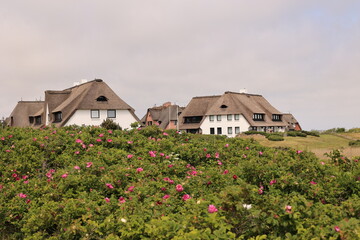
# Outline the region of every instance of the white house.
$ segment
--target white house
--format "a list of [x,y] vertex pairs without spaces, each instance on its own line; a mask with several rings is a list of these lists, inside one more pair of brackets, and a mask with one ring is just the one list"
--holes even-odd
[[293,126],[293,122],[287,122],[289,118],[289,114],[283,114],[273,107],[263,96],[254,94],[229,92],[225,92],[223,95],[199,97],[194,97],[182,113],[179,120],[180,124],[180,130],[193,133],[225,135],[229,137],[233,137],[242,132],[252,130],[256,131],[279,132],[283,132],[291,128],[288,126]]
[[[45,101],[37,103],[37,106],[42,105],[41,109],[36,109],[38,113],[32,113],[31,116],[21,116],[18,114],[12,114],[11,117],[14,123],[19,121],[21,118],[21,124],[17,126],[28,126],[26,124],[30,123],[30,126],[39,127],[46,125],[65,126],[74,125],[91,125],[98,126],[106,119],[111,119],[123,128],[130,128],[130,124],[136,122],[140,121],[135,114],[133,109],[119,97],[116,94],[107,84],[100,79],[96,79],[88,82],[83,82],[65,90],[55,91],[49,90],[45,92]],[[30,104],[25,104],[25,106],[30,106]]]

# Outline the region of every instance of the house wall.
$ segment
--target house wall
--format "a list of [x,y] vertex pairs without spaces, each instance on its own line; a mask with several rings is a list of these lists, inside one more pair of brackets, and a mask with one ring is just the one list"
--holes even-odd
[[155,123],[152,118],[151,113],[150,115],[150,111],[147,112],[147,113],[145,125],[147,126],[149,122],[152,122],[152,125],[156,124]]
[[[105,120],[107,119],[107,110],[100,110],[100,117],[98,118],[91,118],[91,110],[77,110],[65,125],[66,126],[73,125],[75,124],[80,126],[84,124],[85,125],[92,126],[90,125],[98,126]],[[137,121],[130,112],[129,110],[116,110],[116,118],[109,118],[111,119],[115,122],[119,124],[123,129],[130,128],[130,124],[135,122]]]
[[174,123],[177,121],[171,120],[170,122],[166,127],[166,129],[177,129],[177,125]]
[[[202,133],[205,134],[210,134],[210,128],[214,128],[215,132],[215,136],[217,133],[217,128],[220,127],[222,128],[222,135],[225,135],[229,137],[234,137],[238,134],[235,133],[235,127],[240,127],[240,133],[244,132],[249,130],[250,125],[244,117],[244,116],[240,114],[240,116],[239,120],[235,120],[233,114],[232,116],[232,120],[227,120],[227,115],[221,115],[221,121],[219,121],[218,122],[216,114],[214,117],[214,121],[210,122],[209,116],[206,116],[203,122],[200,127],[202,129]],[[228,127],[232,127],[232,134],[228,134]]]

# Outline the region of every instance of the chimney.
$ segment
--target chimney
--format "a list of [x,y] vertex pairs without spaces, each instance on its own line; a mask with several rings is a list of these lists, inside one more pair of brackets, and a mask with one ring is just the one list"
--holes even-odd
[[166,102],[162,105],[165,107],[171,106],[171,102]]
[[240,89],[239,93],[247,94],[248,92],[246,88],[241,88],[243,89]]

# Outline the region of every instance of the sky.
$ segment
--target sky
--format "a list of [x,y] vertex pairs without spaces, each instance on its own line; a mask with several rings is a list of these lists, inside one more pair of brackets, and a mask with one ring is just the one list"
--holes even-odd
[[96,78],[102,79],[126,102],[134,108],[137,116],[141,118],[149,108],[169,101],[185,107],[194,96],[220,95],[227,91],[237,92],[244,88],[250,93],[263,95],[275,108],[284,113],[292,113],[305,130],[322,130],[338,127],[351,128],[360,127],[360,66],[360,0],[306,0],[300,1],[278,0],[108,0],[65,0],[59,1],[37,0],[13,0],[2,2],[0,10],[0,98],[0,117],[8,117],[18,101],[44,100],[44,90],[62,90],[83,79],[92,80]]

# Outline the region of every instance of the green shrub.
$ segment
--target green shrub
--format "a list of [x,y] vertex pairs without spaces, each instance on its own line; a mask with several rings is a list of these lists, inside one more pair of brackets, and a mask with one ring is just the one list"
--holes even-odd
[[116,123],[111,119],[108,118],[102,122],[100,126],[106,129],[113,130],[121,130],[121,128],[118,123]]
[[360,146],[360,140],[353,140],[349,142],[349,146]]
[[[357,239],[360,228],[359,222],[360,206],[360,169],[359,158],[349,159],[336,150],[328,154],[329,160],[320,160],[312,153],[289,148],[270,148],[262,146],[252,139],[233,138],[184,133],[180,134],[173,130],[164,131],[155,127],[140,129],[108,131],[104,128],[71,126],[64,128],[48,128],[35,130],[30,128],[0,128],[0,239],[318,239]],[[273,133],[270,137],[280,138],[282,133]]]
[[244,133],[244,134],[249,135],[256,135],[257,134],[265,136],[265,137],[269,135],[269,133],[260,131],[247,131],[245,132]]
[[274,134],[271,134],[267,136],[267,139],[271,141],[284,141],[284,140],[283,136],[278,135]]

